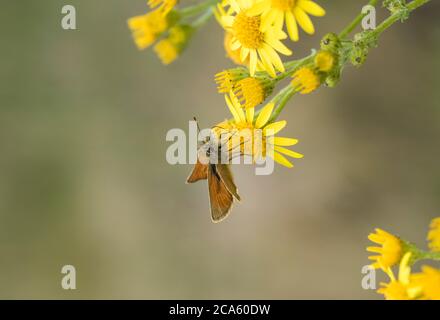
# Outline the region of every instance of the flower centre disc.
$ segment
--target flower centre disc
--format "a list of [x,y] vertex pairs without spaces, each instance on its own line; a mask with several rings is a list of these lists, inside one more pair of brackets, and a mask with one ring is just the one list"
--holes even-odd
[[263,42],[264,38],[264,34],[260,30],[261,19],[259,16],[251,17],[247,16],[244,12],[238,13],[232,26],[235,36],[244,48],[256,49],[260,47]]

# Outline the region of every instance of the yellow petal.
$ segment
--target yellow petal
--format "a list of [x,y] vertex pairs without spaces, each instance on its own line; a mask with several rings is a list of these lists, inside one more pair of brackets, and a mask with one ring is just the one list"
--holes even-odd
[[231,40],[231,50],[234,51],[240,48],[241,47],[241,43],[237,40],[235,39],[234,38],[232,42]]
[[[392,270],[389,266],[388,268],[387,268],[384,270],[387,274],[393,283],[394,282],[396,281],[396,279]],[[379,264],[379,267],[383,269],[382,265]]]
[[246,14],[250,16],[256,16],[261,14],[267,10],[270,6],[270,3],[267,1],[261,1],[256,3],[248,9],[246,10]]
[[271,143],[274,145],[281,146],[292,146],[297,144],[298,142],[298,140],[297,139],[281,137],[274,137],[271,139]]
[[305,12],[311,15],[321,17],[319,16],[324,16],[326,13],[324,9],[320,6],[312,1],[300,0],[298,4]]
[[281,53],[285,55],[291,55],[292,53],[292,51],[288,48],[280,41],[274,38],[270,37],[268,37],[265,41],[276,50]]
[[287,122],[284,120],[276,122],[270,124],[265,127],[264,126],[263,134],[267,135],[265,136],[270,136],[274,135],[280,131],[286,126]]
[[375,228],[375,230],[378,235],[392,237],[390,236],[394,236],[388,232],[384,230],[379,228]]
[[[374,263],[370,265],[370,266],[375,269],[379,269],[380,268],[380,264],[377,262]],[[379,293],[380,288],[378,291]]]
[[233,116],[236,123],[238,123],[242,120],[241,119],[235,107],[227,95],[225,95],[225,100],[228,107],[230,111]]
[[240,103],[236,96],[232,91],[230,94],[230,99],[240,120],[239,122],[244,123],[246,122],[246,118]]
[[282,40],[287,39],[287,34],[281,29],[278,30],[274,29],[272,31],[277,39]]
[[277,11],[276,9],[273,9],[266,12],[268,12],[267,14],[263,14],[260,27],[262,32],[266,32],[270,27],[270,26],[274,24],[276,17]]
[[241,10],[239,3],[236,1],[228,1],[228,3],[231,7],[236,13],[239,13]]
[[380,258],[382,257],[380,256],[369,256],[368,259],[372,261],[375,261],[379,259]]
[[268,55],[270,59],[270,61],[275,67],[278,71],[283,72],[285,71],[284,66],[278,54],[273,48],[266,44],[263,44],[263,49]]
[[369,246],[369,248],[368,246],[366,250],[369,252],[378,253],[380,253],[380,255],[383,251],[384,250],[380,247],[375,247]]
[[299,159],[305,157],[302,154],[298,153],[280,146],[274,146],[274,150],[291,157],[293,158],[297,158]]
[[369,234],[368,237],[369,240],[375,243],[379,244],[383,244],[384,240],[384,239],[376,234]]
[[[282,155],[276,152],[273,154],[273,158],[276,162],[288,168],[292,168],[293,166],[293,164],[286,158]],[[272,155],[268,155],[272,157]]]
[[231,16],[222,16],[221,19],[221,24],[222,26],[227,28],[228,27],[232,27],[233,24],[235,20],[235,17]]
[[265,71],[268,72],[271,77],[276,77],[276,73],[274,68],[267,53],[266,53],[264,49],[258,49],[258,52],[264,67]]
[[275,20],[273,26],[274,24],[275,29],[281,30],[284,24],[284,12],[280,10],[275,11],[277,12],[275,16]]
[[258,60],[257,51],[255,49],[251,49],[250,52],[250,66],[249,64],[250,74],[252,76],[254,76],[256,71],[257,61]]
[[272,102],[273,103],[269,103],[264,107],[263,107],[260,113],[257,118],[255,125],[256,128],[259,129],[263,127],[267,122],[269,120],[272,113],[274,107],[274,103]]
[[306,33],[310,34],[314,34],[314,27],[312,22],[307,14],[301,8],[297,7],[294,9],[294,13],[296,20],[301,27]]
[[247,48],[242,47],[240,53],[240,59],[242,62],[246,62],[245,61],[249,54],[250,50]]
[[411,258],[411,252],[407,252],[403,257],[400,263],[399,268],[399,281],[405,283],[409,282],[409,278],[411,270],[409,266],[408,266],[410,258]]
[[246,119],[249,124],[252,124],[253,123],[254,115],[254,110],[256,109],[252,108],[247,108],[246,111]]
[[287,11],[289,12],[286,12],[286,22],[287,30],[292,41],[297,41],[299,40],[299,36],[297,23],[295,18],[292,12],[291,11]]

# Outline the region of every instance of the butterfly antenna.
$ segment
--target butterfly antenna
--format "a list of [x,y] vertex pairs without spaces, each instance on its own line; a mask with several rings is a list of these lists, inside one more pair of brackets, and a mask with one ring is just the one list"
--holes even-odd
[[200,130],[201,131],[197,120],[196,117],[193,117],[193,120],[196,122],[198,131],[200,134]]

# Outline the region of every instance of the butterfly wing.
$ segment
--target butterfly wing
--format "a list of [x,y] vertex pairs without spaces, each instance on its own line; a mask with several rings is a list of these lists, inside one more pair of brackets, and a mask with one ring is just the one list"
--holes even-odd
[[193,183],[198,181],[207,179],[208,173],[208,166],[207,164],[203,164],[197,160],[197,162],[194,167],[193,170],[190,175],[187,179],[186,183]]
[[216,223],[221,221],[226,218],[232,208],[233,198],[232,194],[231,194],[218,173],[215,165],[210,165],[208,169],[208,183],[209,195],[211,211],[212,220]]
[[238,195],[238,191],[233,179],[232,173],[228,164],[219,164],[215,166],[218,174],[228,190],[239,202],[240,200],[240,196]]

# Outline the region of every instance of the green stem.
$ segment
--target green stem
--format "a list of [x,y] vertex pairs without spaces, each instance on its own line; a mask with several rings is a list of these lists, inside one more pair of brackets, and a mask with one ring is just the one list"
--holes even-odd
[[204,12],[209,8],[216,5],[218,1],[219,0],[207,0],[205,1],[195,5],[183,8],[180,11],[182,18],[188,18],[193,16],[198,15]]
[[290,76],[301,67],[311,62],[313,59],[316,53],[313,51],[310,55],[302,59],[290,61],[285,63],[284,65],[286,70],[285,72],[279,74],[274,80],[278,82]]
[[440,252],[425,252],[425,251],[421,253],[419,259],[417,260],[429,260],[440,261]]
[[197,28],[198,28],[205,24],[212,16],[214,12],[214,8],[213,7],[209,7],[206,11],[193,22],[191,24],[192,27]]
[[399,10],[394,13],[385,20],[375,29],[371,31],[370,35],[377,36],[381,34],[395,23],[403,18],[405,14],[407,14],[411,12],[430,1],[431,0],[415,0],[410,3],[408,3],[405,7],[405,9]]
[[419,261],[424,260],[429,260],[440,261],[440,252],[432,252],[423,250],[418,248],[414,243],[408,242],[403,240],[403,248],[404,252],[411,252],[410,266],[411,265],[412,265]]
[[[375,39],[384,31],[396,22],[402,19],[404,12],[408,13],[429,2],[431,0],[414,0],[407,4],[404,9],[397,11],[385,20],[374,30],[367,32],[360,33],[361,37],[360,41],[367,40],[371,38]],[[281,90],[272,100],[272,102],[278,103],[274,111],[270,121],[275,121],[283,109],[288,100],[296,93],[293,89],[286,94],[288,87],[292,86],[290,85]],[[345,37],[361,22],[364,15],[361,14],[353,20],[340,34],[341,38]],[[311,55],[301,60],[299,60],[288,62],[284,64],[293,70],[296,70],[300,67],[308,63],[314,54]],[[280,75],[275,79],[278,81],[285,78],[294,72],[290,70]],[[372,0],[368,3],[373,6],[377,4],[377,0]]]
[[[339,35],[340,38],[343,39],[347,37],[361,22],[362,20],[366,15],[366,13],[360,13]],[[369,0],[371,1],[367,4],[375,7],[378,1],[378,0]]]
[[272,100],[276,105],[274,110],[269,120],[269,123],[274,121],[276,120],[283,109],[292,96],[296,93],[292,85],[289,83],[286,87],[281,90],[278,95],[273,98]]
[[[296,93],[293,87],[289,84],[281,90],[272,98],[270,102],[275,104],[275,108],[269,120],[269,122],[275,121],[285,106],[292,96]],[[292,75],[296,71],[303,66],[311,62],[315,56],[316,52],[313,51],[310,55],[302,59],[290,61],[284,64],[286,71],[278,75],[274,80],[276,83]],[[255,116],[258,116],[262,108],[257,111]]]

